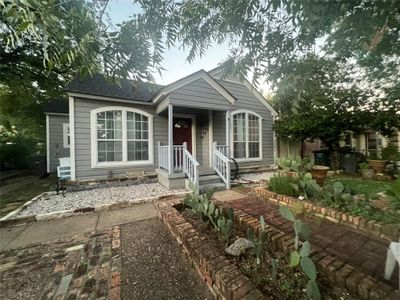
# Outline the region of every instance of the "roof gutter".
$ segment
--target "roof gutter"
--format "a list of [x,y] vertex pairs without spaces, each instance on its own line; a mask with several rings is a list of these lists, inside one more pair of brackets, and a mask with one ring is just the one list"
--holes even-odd
[[145,105],[153,105],[153,103],[151,101],[147,102],[138,101],[126,99],[117,98],[102,96],[86,94],[71,92],[67,92],[68,96],[79,98],[91,99],[95,100],[110,101],[124,103],[136,104]]

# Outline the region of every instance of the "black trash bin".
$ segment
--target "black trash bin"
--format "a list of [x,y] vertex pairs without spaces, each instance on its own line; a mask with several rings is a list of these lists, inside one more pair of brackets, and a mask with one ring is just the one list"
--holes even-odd
[[47,174],[47,169],[46,164],[47,164],[45,155],[36,155],[31,157],[31,168],[33,175],[42,178],[40,177],[45,177]]
[[316,165],[320,165],[330,167],[330,161],[329,154],[330,154],[329,150],[315,150],[314,152],[313,150],[314,158],[314,164]]
[[344,172],[354,174],[357,172],[357,153],[354,151],[345,151],[340,154],[340,168],[344,170]]

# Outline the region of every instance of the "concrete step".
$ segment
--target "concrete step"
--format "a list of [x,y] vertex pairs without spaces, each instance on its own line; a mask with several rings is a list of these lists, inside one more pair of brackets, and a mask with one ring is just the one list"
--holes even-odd
[[200,193],[206,192],[206,191],[211,189],[215,191],[220,190],[225,190],[226,188],[226,187],[225,183],[221,182],[222,183],[214,183],[202,185],[199,186]]
[[199,176],[199,181],[200,185],[215,183],[221,183],[222,181],[222,179],[217,175],[208,175],[206,176]]
[[204,176],[212,175],[216,175],[216,172],[214,170],[210,169],[211,170],[200,170],[199,173],[199,177]]

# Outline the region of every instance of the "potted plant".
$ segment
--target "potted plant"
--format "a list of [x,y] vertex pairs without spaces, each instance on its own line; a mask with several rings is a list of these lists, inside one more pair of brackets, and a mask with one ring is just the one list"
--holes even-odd
[[373,169],[370,169],[370,167],[368,163],[366,162],[362,162],[364,163],[360,163],[359,166],[361,174],[364,179],[370,179],[374,177],[375,173]]
[[327,175],[327,173],[330,168],[326,166],[318,165],[316,165],[312,167],[311,171],[312,177],[316,180],[319,185],[323,185],[324,182]]
[[367,160],[370,167],[377,173],[382,173],[385,171],[386,165],[388,161],[383,159],[381,155],[378,155],[377,151],[375,150],[376,151],[371,151],[368,156],[368,160]]

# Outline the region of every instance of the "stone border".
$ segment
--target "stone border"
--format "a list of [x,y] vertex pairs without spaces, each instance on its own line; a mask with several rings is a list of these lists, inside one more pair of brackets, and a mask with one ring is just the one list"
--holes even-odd
[[205,281],[208,287],[215,298],[231,300],[235,299],[252,300],[266,299],[265,297],[246,276],[244,276],[238,268],[226,258],[214,247],[205,242],[205,238],[174,208],[173,205],[180,203],[180,200],[158,203],[158,215],[168,230],[178,243],[186,257],[193,265],[197,271],[201,279]]
[[85,187],[95,188],[99,185],[104,185],[114,186],[120,184],[127,184],[125,183],[136,184],[145,183],[146,181],[157,180],[157,173],[148,173],[150,174],[134,175],[129,175],[113,176],[112,178],[100,179],[90,178],[92,179],[80,179],[68,181],[66,184],[70,187],[80,187],[78,186]]
[[121,273],[122,269],[121,258],[121,251],[120,230],[120,226],[114,226],[113,229],[112,239],[111,246],[112,256],[111,271],[111,275],[108,282],[109,287],[108,296],[109,300],[121,300]]
[[[312,249],[311,256],[317,267],[318,273],[333,286],[348,290],[350,294],[359,299],[369,299],[373,300],[388,299],[400,299],[400,292],[389,285],[358,270],[348,264],[342,262],[330,255],[323,252],[321,248],[312,245]],[[294,236],[284,232],[268,224],[266,228],[267,241],[284,253],[288,255],[294,250]],[[258,219],[248,214],[241,210],[234,208],[235,225],[240,227],[240,229],[245,231],[250,227],[257,233],[262,229]],[[225,213],[229,207],[229,202],[213,201],[217,206],[222,208]]]
[[400,235],[400,227],[393,224],[384,224],[374,220],[370,220],[361,216],[354,216],[336,209],[327,207],[323,207],[313,202],[305,200],[300,200],[296,198],[272,192],[263,187],[258,187],[254,189],[256,194],[260,196],[264,200],[270,201],[280,205],[284,205],[293,208],[302,210],[303,209],[320,218],[355,229],[366,235],[372,234],[378,237],[390,241],[397,240]]
[[13,218],[12,217],[19,212],[24,208],[40,198],[54,192],[46,192],[39,195],[19,207],[15,210],[4,217],[0,219],[0,226],[5,226],[25,223],[29,223],[41,221],[48,221],[68,217],[85,213],[94,212],[98,212],[108,210],[119,209],[133,206],[138,204],[147,203],[183,196],[191,192],[190,191],[173,194],[156,196],[154,197],[141,198],[128,201],[120,202],[109,204],[100,205],[92,207],[88,207],[52,212],[34,215],[21,216]]

